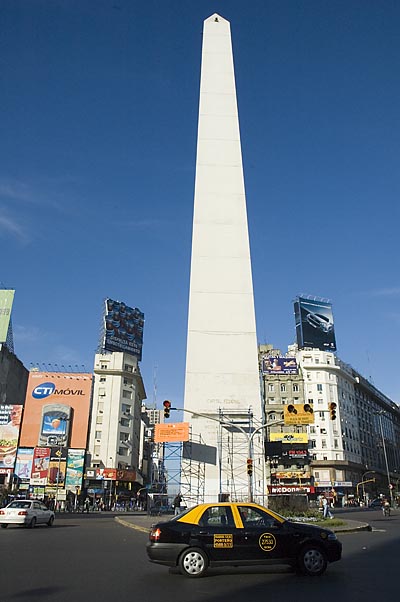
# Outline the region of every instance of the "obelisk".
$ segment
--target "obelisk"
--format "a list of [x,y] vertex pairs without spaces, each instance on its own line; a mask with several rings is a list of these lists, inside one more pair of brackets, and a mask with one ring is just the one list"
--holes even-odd
[[[216,463],[205,463],[204,501],[215,501],[226,498],[246,499],[248,495],[248,479],[246,467],[247,448],[251,431],[249,420],[253,422],[253,429],[262,423],[261,403],[253,288],[245,193],[230,25],[228,21],[215,13],[204,21],[201,74],[190,284],[184,406],[186,420],[190,419],[193,441],[200,436],[202,442],[216,449]],[[261,432],[252,438],[254,463],[254,494],[264,494]],[[241,425],[239,429],[229,429],[228,425],[233,421]],[[198,485],[193,480],[191,490],[195,491]]]

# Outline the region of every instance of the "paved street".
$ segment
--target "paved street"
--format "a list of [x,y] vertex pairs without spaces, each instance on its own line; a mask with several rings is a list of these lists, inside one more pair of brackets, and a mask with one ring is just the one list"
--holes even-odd
[[136,598],[143,602],[175,602],[181,600],[192,602],[240,602],[266,599],[269,588],[273,587],[273,598],[300,602],[314,600],[350,602],[390,596],[393,600],[398,598],[398,552],[400,541],[400,510],[388,519],[383,517],[379,510],[340,512],[341,517],[370,523],[373,530],[339,535],[344,547],[342,561],[329,566],[326,574],[320,578],[299,577],[285,567],[212,569],[207,577],[197,580],[190,580],[165,568],[148,562],[145,551],[148,524],[158,518],[120,515],[119,519],[135,524],[140,528],[130,528],[119,523],[112,514],[71,515],[59,516],[53,529],[42,527],[31,530],[10,527],[0,531],[1,583],[0,602],[46,602],[86,602],[91,599],[101,602],[130,602]]

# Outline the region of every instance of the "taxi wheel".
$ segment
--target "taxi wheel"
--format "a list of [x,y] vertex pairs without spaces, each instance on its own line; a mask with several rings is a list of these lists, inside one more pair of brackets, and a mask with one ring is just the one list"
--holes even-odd
[[180,571],[186,576],[195,578],[203,576],[206,571],[208,567],[208,558],[202,550],[198,548],[189,548],[182,553],[179,561]]
[[1,527],[5,529],[6,528],[8,527],[8,524],[4,523],[0,525],[2,526]]
[[37,518],[33,517],[28,525],[28,528],[33,529],[35,527],[36,523],[36,519]]
[[52,526],[54,522],[54,516],[51,516],[48,521],[47,524],[49,527],[53,527]]
[[308,545],[302,549],[298,557],[297,567],[300,573],[310,576],[318,576],[323,574],[327,567],[327,559],[323,550],[316,545]]

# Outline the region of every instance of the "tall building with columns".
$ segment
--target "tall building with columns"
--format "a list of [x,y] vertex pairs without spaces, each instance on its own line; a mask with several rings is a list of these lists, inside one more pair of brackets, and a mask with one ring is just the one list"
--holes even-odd
[[[204,21],[200,93],[193,226],[184,404],[185,418],[190,420],[192,441],[196,443],[196,459],[202,464],[201,445],[216,449],[214,454],[205,453],[204,474],[199,480],[194,469],[190,473],[188,494],[192,502],[222,499],[261,499],[264,494],[264,478],[262,410],[258,366],[257,345],[252,276],[246,204],[230,25],[227,20],[215,14]],[[247,458],[253,459],[253,475],[247,474]],[[194,458],[184,459],[183,473],[188,468],[186,464]]]

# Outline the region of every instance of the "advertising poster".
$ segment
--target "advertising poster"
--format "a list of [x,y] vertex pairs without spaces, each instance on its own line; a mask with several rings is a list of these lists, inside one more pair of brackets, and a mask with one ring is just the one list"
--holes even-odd
[[289,433],[280,432],[276,433],[270,433],[270,441],[282,441],[282,443],[287,444],[307,443],[309,439],[307,433]]
[[31,477],[33,462],[34,448],[18,448],[15,469],[14,471],[16,476],[23,482],[29,483]]
[[84,467],[85,450],[74,450],[68,450],[67,466],[66,470],[65,489],[75,492],[77,487],[80,488],[82,483]]
[[284,425],[303,425],[314,424],[314,414],[313,409],[310,404],[290,404],[284,407]]
[[5,343],[7,339],[8,328],[11,316],[12,307],[13,303],[15,290],[6,290],[2,289],[0,292],[0,343]]
[[67,462],[67,458],[68,450],[64,448],[57,447],[55,448],[51,448],[50,453],[50,462],[49,467],[48,486],[57,486],[64,487],[65,482]]
[[296,358],[292,357],[267,357],[262,359],[262,369],[263,373],[270,374],[298,374],[298,369],[297,365]]
[[294,305],[295,311],[296,333],[297,343],[300,349],[307,348],[315,348],[328,351],[336,351],[336,345],[332,307],[331,303],[322,301],[298,297]]
[[35,447],[33,457],[33,461],[31,477],[30,482],[31,485],[46,485],[48,477],[49,472],[50,456],[50,448],[45,448]]
[[13,469],[15,463],[22,415],[23,405],[3,404],[0,407],[0,468]]
[[50,373],[30,372],[28,382],[24,413],[24,418],[21,429],[20,442],[20,447],[33,447],[40,446],[47,447],[60,446],[82,449],[86,447],[92,389],[92,375],[87,373]]
[[110,299],[106,299],[104,322],[104,338],[103,347],[106,351],[123,352],[137,356],[141,360],[142,358],[144,315],[138,308],[132,308],[120,302]]

